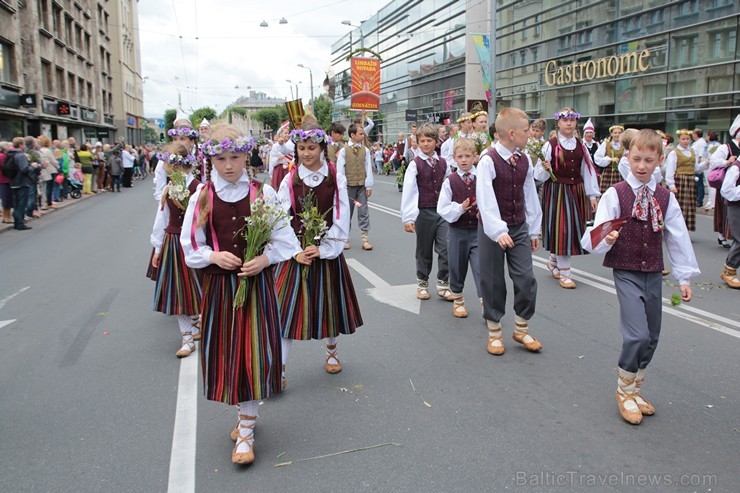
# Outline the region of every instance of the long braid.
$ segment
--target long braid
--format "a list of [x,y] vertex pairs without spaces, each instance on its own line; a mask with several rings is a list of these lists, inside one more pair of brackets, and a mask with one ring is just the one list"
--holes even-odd
[[200,227],[206,223],[211,211],[212,205],[209,196],[209,188],[212,186],[211,177],[212,166],[210,157],[206,157],[206,181],[200,192],[199,202],[200,213],[195,226]]

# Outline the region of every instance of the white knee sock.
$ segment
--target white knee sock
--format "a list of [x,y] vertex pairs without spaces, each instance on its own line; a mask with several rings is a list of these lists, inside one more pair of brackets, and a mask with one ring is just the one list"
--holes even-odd
[[[255,400],[238,403],[238,415],[246,415],[254,418],[258,417],[259,402]],[[240,437],[245,438],[252,437],[253,433],[253,428],[255,423],[255,419],[244,420],[240,418],[239,420],[238,427]],[[238,445],[237,450],[238,453],[245,453],[249,451],[250,447],[247,443],[243,442]]]
[[569,270],[571,266],[571,256],[563,256],[559,255],[555,257],[557,262],[558,267],[561,271],[565,270]]
[[336,355],[336,351],[337,337],[331,337],[324,339],[327,346],[335,346],[335,350],[331,351],[327,347],[326,350],[327,356],[329,356],[328,362],[332,364],[337,364],[338,360],[334,356]]
[[192,325],[191,320],[189,316],[182,315],[178,315],[177,318],[180,331],[183,338],[183,343],[192,342]]
[[292,346],[293,340],[286,338],[282,338],[281,343],[281,349],[282,363],[284,367],[287,363],[289,352]]

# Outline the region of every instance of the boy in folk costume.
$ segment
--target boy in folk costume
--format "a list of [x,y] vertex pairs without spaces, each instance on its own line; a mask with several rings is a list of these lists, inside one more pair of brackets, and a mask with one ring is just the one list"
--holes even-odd
[[405,231],[416,234],[416,250],[417,298],[425,300],[430,298],[428,280],[432,267],[434,250],[438,257],[438,268],[436,288],[438,295],[449,302],[454,300],[448,281],[449,276],[447,254],[448,223],[437,212],[437,205],[443,181],[450,173],[449,167],[444,159],[439,158],[434,151],[438,135],[436,127],[430,124],[423,124],[416,133],[419,153],[408,165],[404,178],[401,206],[401,218]]
[[[731,141],[725,146],[720,147],[712,154],[711,161],[713,167],[726,167],[726,173],[719,192],[720,196],[719,202],[725,202],[727,221],[729,225],[729,232],[733,241],[726,259],[721,278],[729,287],[736,289],[740,288],[740,279],[736,270],[740,267],[740,168],[737,159],[740,154],[740,115],[738,115],[730,128]],[[720,207],[719,203],[715,207],[715,211]]]
[[505,350],[502,337],[501,319],[505,313],[506,295],[506,283],[504,277],[504,265],[508,264],[509,275],[514,285],[515,328],[512,339],[524,346],[528,351],[537,352],[542,348],[542,344],[528,332],[528,320],[533,316],[535,309],[537,286],[533,271],[532,254],[539,246],[539,236],[542,225],[542,212],[533,177],[534,171],[529,156],[518,150],[526,146],[529,132],[529,125],[526,113],[516,108],[503,108],[494,122],[500,140],[479,160],[476,193],[480,215],[478,230],[478,241],[481,257],[488,260],[480,265],[481,288],[484,313],[489,335],[487,349],[491,355],[502,355]]
[[609,128],[610,137],[603,142],[599,147],[594,156],[594,163],[600,167],[600,191],[602,194],[610,187],[622,180],[618,168],[619,163],[623,155],[624,151],[620,138],[623,131],[624,127],[620,125],[614,125]]
[[[339,373],[343,368],[337,356],[338,335],[352,335],[363,323],[350,273],[343,254],[344,245],[350,229],[349,202],[346,179],[326,158],[328,137],[316,124],[303,124],[302,129],[291,132],[291,138],[296,146],[296,166],[282,183],[278,193],[281,207],[292,216],[291,233],[297,238],[302,238],[304,249],[291,260],[282,264],[278,271],[276,284],[280,306],[282,328],[283,386],[285,386],[285,365],[293,340],[324,340],[326,345],[325,371],[331,374]],[[306,231],[306,226],[310,221],[305,216],[307,207],[313,207],[325,222],[325,231]]]
[[[710,171],[719,168],[726,168],[734,163],[740,155],[740,113],[735,119],[729,130],[730,140],[726,145],[719,146],[710,156]],[[718,244],[726,248],[730,248],[730,244],[728,240],[732,235],[729,226],[729,222],[727,212],[727,201],[721,196],[721,186],[717,192],[716,203],[714,209],[714,230],[718,235]]]
[[600,147],[598,141],[595,140],[595,128],[593,123],[591,119],[589,118],[584,126],[583,131],[583,140],[584,144],[590,155],[593,161],[595,161],[595,155],[599,148]]
[[[640,130],[631,142],[629,157],[631,172],[626,179],[607,190],[600,201],[596,214],[594,227],[588,229],[580,241],[584,248],[594,253],[605,254],[604,266],[612,268],[615,286],[620,306],[620,327],[623,338],[622,350],[619,358],[617,400],[621,416],[630,424],[640,424],[644,416],[654,415],[655,407],[640,394],[646,371],[657,346],[661,328],[662,300],[663,238],[684,303],[692,299],[690,279],[700,274],[688,232],[675,196],[664,187],[658,185],[653,178],[653,172],[663,159],[661,138],[654,130]],[[622,229],[612,231],[596,245],[592,244],[591,231],[607,221],[629,216]]]
[[327,130],[331,140],[327,148],[328,162],[335,164],[337,163],[337,156],[339,152],[345,145],[344,136],[346,129],[342,123],[334,122],[330,124]]
[[[302,250],[288,223],[275,212],[269,240],[262,253],[248,262],[243,261],[248,241],[242,231],[249,223],[252,210],[258,200],[279,208],[274,190],[268,185],[261,186],[251,180],[246,169],[253,141],[231,126],[223,125],[213,131],[212,139],[204,144],[203,151],[208,157],[206,172],[208,179],[189,200],[181,235],[181,241],[188,267],[203,269],[202,316],[203,321],[201,358],[205,397],[210,400],[238,406],[238,420],[236,429],[232,429],[231,437],[236,443],[232,452],[232,463],[248,464],[254,461],[254,425],[258,415],[259,401],[281,391],[281,373],[280,320],[272,265],[290,259]],[[242,277],[249,277],[244,304],[236,307],[234,300]]]
[[545,181],[542,191],[543,215],[543,247],[551,252],[547,265],[553,277],[559,281],[560,286],[566,289],[572,289],[577,286],[571,278],[571,256],[587,253],[581,247],[579,240],[586,228],[586,223],[596,209],[597,199],[600,195],[595,168],[585,147],[575,135],[576,124],[580,115],[570,108],[564,108],[554,115],[558,128],[557,134],[544,144],[542,151],[544,162],[540,161],[535,168],[535,180]]
[[151,262],[157,273],[154,302],[155,311],[176,316],[182,339],[182,345],[175,355],[179,358],[188,357],[195,349],[194,341],[200,340],[200,333],[193,321],[200,313],[202,272],[187,267],[179,238],[189,197],[194,194],[200,182],[190,172],[196,161],[185,146],[180,143],[173,143],[165,153],[159,155],[159,159],[165,163],[165,169],[170,175],[184,177],[184,182],[175,183],[168,177],[168,183],[155,219],[150,240],[155,252]]
[[[370,219],[367,201],[371,196],[374,182],[372,170],[372,160],[371,153],[364,144],[365,140],[364,129],[357,124],[352,123],[349,128],[350,143],[345,146],[338,152],[336,166],[337,172],[345,176],[347,180],[347,192],[349,197],[350,211],[350,223],[356,205],[358,209],[358,224],[361,230],[361,242],[363,250],[372,250],[373,246],[369,242]],[[348,240],[344,248],[348,250],[351,246]]]
[[675,194],[681,209],[689,231],[695,231],[696,199],[696,190],[695,173],[700,167],[699,157],[691,147],[692,130],[681,129],[676,132],[678,136],[678,146],[666,156],[666,167],[665,182],[670,191]]
[[455,141],[454,154],[457,170],[449,175],[443,183],[437,207],[437,213],[450,225],[448,233],[447,244],[450,284],[450,289],[454,298],[453,316],[465,319],[468,315],[464,302],[463,289],[469,263],[472,271],[478,298],[481,299],[477,229],[478,229],[478,210],[476,202],[476,170],[474,166],[476,151],[475,142],[467,138],[460,138]]

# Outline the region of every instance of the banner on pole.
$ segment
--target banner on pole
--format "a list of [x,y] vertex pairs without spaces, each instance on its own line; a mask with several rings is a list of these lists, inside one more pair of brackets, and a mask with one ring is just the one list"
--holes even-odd
[[482,72],[483,83],[487,101],[490,107],[492,102],[491,85],[491,57],[490,36],[486,34],[472,34],[472,39],[476,49],[479,59]]
[[380,102],[380,60],[373,58],[352,57],[351,62],[352,94],[350,108],[360,110],[378,110]]

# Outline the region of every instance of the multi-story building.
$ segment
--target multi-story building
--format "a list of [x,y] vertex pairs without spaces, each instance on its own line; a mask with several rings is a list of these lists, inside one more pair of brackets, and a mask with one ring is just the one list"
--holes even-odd
[[281,98],[269,97],[263,92],[258,92],[250,89],[249,96],[241,96],[233,103],[226,108],[228,114],[229,108],[240,107],[245,109],[245,116],[242,118],[235,118],[239,115],[227,115],[224,120],[236,125],[245,133],[256,138],[263,136],[265,132],[270,130],[254,118],[254,114],[261,109],[272,108],[285,103],[285,99]]
[[139,36],[138,25],[138,0],[113,0],[109,2],[110,20],[110,34],[113,40],[111,44],[112,72],[112,85],[113,105],[117,110],[114,123],[118,130],[120,137],[125,137],[126,142],[137,145],[144,144],[144,131],[145,123],[143,101],[143,93]]
[[609,126],[615,122],[634,127],[654,127],[672,132],[682,127],[725,130],[740,109],[740,47],[737,43],[740,0],[581,0],[573,3],[556,0],[510,0],[453,2],[393,0],[332,46],[332,64],[337,75],[335,104],[340,109],[348,107],[351,87],[347,53],[363,45],[381,54],[381,108],[386,135],[406,128],[405,110],[417,110],[417,120],[454,118],[466,108],[466,100],[482,99],[482,85],[477,55],[471,43],[471,34],[490,33],[490,4],[495,3],[495,32],[491,45],[495,48],[494,90],[497,108],[513,106],[526,110],[531,117],[548,117],[566,105],[595,120],[598,135],[604,137]]
[[79,142],[96,140],[111,141],[115,138],[112,100],[110,96],[110,57],[108,29],[108,2],[88,0],[0,0],[0,25],[4,26],[0,34],[0,137],[7,139],[17,135],[47,135],[53,138],[75,137]]

